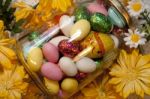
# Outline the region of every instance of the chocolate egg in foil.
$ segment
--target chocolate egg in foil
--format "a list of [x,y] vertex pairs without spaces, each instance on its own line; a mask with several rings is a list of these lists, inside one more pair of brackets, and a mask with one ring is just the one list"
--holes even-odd
[[59,43],[58,48],[59,46],[59,51],[65,56],[72,58],[76,56],[82,49],[79,42],[68,42],[68,40],[63,40]]

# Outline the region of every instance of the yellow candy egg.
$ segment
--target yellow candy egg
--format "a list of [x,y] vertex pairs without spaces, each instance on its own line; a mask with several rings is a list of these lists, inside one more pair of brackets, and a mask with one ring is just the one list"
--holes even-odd
[[43,57],[42,50],[39,48],[32,48],[27,57],[27,62],[29,66],[30,69],[35,72],[39,71],[43,62]]
[[102,55],[102,49],[99,47],[102,47],[103,48],[105,53],[112,49],[112,47],[113,49],[115,45],[113,40],[110,35],[102,33],[98,33],[92,32],[82,41],[84,42],[81,42],[81,45],[84,49],[88,47],[89,46],[93,46],[92,52],[91,50],[90,52],[87,56],[87,57],[94,58],[100,58]]
[[78,89],[78,83],[76,79],[72,78],[67,78],[63,80],[61,84],[61,88],[65,91],[69,93],[73,92]]
[[50,80],[46,78],[44,78],[45,84],[45,85],[50,93],[53,94],[57,94],[58,93],[60,88],[59,89],[59,85],[58,81]]
[[86,21],[88,20],[82,19],[78,21],[73,25],[73,27],[71,29],[70,35],[71,39],[76,40],[74,41],[78,41],[81,40],[87,36],[90,31],[91,27],[90,26],[90,22]]

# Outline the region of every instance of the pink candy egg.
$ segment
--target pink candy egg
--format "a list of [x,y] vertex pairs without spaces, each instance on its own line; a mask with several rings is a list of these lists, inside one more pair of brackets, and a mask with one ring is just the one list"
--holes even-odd
[[98,12],[103,14],[107,16],[108,14],[107,10],[106,9],[103,4],[91,3],[89,3],[89,5],[87,7],[88,10],[92,13]]
[[56,63],[57,62],[59,58],[59,54],[58,49],[57,47],[50,43],[46,43],[45,45],[44,43],[43,49],[42,47],[43,53],[46,59],[50,62]]
[[62,79],[63,75],[63,74],[58,65],[50,62],[46,62],[48,63],[44,63],[41,68],[41,72],[43,76],[47,78],[47,79],[54,80],[58,81]]

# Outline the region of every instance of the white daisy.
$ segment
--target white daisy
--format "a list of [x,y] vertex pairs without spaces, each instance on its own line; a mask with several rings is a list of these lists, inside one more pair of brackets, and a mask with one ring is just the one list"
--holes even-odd
[[144,6],[144,2],[143,4],[142,0],[132,0],[128,2],[128,6],[127,6],[129,14],[134,17],[138,17],[140,14],[140,13],[144,11],[145,7]]
[[146,40],[144,37],[145,37],[145,33],[140,33],[137,29],[133,30],[129,29],[128,30],[129,33],[125,33],[125,36],[128,36],[124,38],[125,44],[131,48],[137,48],[139,44],[140,45],[141,45],[145,44]]

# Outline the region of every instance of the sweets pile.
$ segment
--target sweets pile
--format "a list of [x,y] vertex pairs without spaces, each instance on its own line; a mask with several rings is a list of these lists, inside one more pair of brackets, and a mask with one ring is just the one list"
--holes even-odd
[[86,77],[89,74],[97,70],[98,67],[97,62],[101,62],[103,55],[112,49],[117,48],[119,44],[117,37],[112,34],[113,28],[116,27],[122,28],[127,25],[125,20],[115,7],[111,6],[107,10],[103,4],[99,4],[95,3],[90,3],[84,6],[77,7],[74,11],[73,15],[62,14],[59,19],[59,24],[49,29],[43,33],[38,37],[32,41],[26,42],[23,46],[24,55],[31,71],[37,73],[37,75],[42,75],[41,78],[45,83],[45,85],[51,94],[58,94],[61,96],[61,92],[68,93],[72,93],[78,89],[79,81]]

